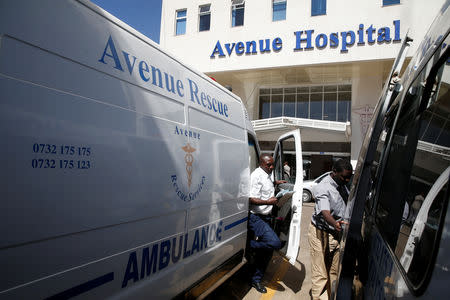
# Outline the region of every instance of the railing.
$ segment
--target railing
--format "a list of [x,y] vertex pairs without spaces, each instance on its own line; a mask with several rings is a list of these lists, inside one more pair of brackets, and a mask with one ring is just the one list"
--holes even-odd
[[306,127],[311,128],[331,130],[345,132],[348,126],[350,126],[350,122],[340,122],[319,120],[298,118],[288,117],[278,117],[276,118],[262,119],[251,121],[255,131],[276,130],[291,127]]

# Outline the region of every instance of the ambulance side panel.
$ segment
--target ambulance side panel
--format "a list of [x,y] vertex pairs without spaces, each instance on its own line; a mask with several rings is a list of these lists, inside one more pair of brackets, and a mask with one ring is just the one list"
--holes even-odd
[[0,198],[2,202],[0,213],[0,264],[5,271],[0,274],[0,298],[10,299],[76,297],[87,299],[114,297],[133,297],[172,298],[245,248],[247,210],[246,194],[239,190],[240,180],[247,180],[248,154],[243,107],[239,99],[204,76],[189,69],[159,49],[157,45],[125,24],[87,1],[49,1],[0,2],[0,137],[3,142],[0,148]]

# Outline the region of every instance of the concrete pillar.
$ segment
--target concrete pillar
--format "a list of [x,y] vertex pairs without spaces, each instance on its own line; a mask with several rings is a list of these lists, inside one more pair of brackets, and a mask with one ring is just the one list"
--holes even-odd
[[358,160],[359,155],[362,144],[375,107],[378,102],[382,90],[383,84],[386,78],[383,78],[383,64],[375,62],[369,62],[360,65],[358,76],[354,76],[352,80],[352,102],[351,125],[351,160]]

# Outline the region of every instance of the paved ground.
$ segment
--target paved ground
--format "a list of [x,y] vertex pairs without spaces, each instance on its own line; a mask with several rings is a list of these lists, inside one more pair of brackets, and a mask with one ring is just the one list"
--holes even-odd
[[216,299],[238,300],[243,299],[247,300],[266,299],[287,299],[285,300],[294,299],[309,300],[311,286],[310,271],[309,247],[307,234],[314,203],[307,203],[303,205],[302,216],[301,229],[300,250],[294,267],[279,255],[275,253],[265,275],[263,280],[268,290],[268,294],[261,294],[248,285],[249,279],[248,268],[245,266],[213,293],[205,299],[211,300]]

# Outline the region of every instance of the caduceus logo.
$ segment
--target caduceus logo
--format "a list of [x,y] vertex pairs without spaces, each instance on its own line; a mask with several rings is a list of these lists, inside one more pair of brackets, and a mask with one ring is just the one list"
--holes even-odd
[[194,157],[193,157],[192,153],[196,151],[196,149],[192,147],[188,142],[187,145],[181,148],[186,152],[185,159],[188,182],[189,189],[190,188],[192,179],[192,165],[194,161]]
[[192,201],[196,199],[200,194],[204,188],[204,186],[206,183],[206,176],[200,176],[197,174],[194,181],[194,185],[192,188],[192,183],[193,179],[192,177],[194,158],[193,153],[197,150],[191,146],[189,142],[186,145],[180,148],[186,153],[184,158],[186,166],[185,167],[187,175],[188,186],[188,190],[183,189],[183,185],[179,185],[177,179],[178,179],[176,174],[171,175],[171,183],[178,198],[184,201]]

